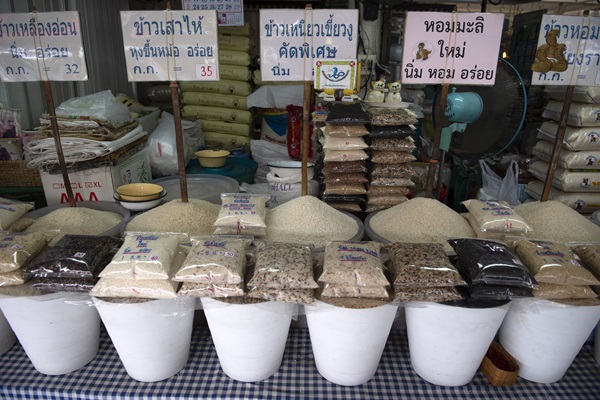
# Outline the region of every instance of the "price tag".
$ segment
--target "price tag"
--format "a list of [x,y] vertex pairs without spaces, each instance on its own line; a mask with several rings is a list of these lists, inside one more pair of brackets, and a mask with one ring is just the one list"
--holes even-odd
[[214,76],[216,72],[215,70],[215,66],[211,64],[197,64],[196,67],[196,74],[197,80],[206,80],[210,79]]

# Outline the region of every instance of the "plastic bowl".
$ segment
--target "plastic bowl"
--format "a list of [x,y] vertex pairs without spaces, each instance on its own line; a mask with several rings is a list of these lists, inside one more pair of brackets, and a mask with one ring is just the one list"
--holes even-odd
[[150,183],[132,183],[117,187],[115,191],[120,196],[120,200],[131,201],[146,201],[156,199],[161,195],[164,189],[162,186],[156,184]]
[[[283,178],[297,175],[301,174],[302,168],[302,162],[298,161],[274,161],[267,164],[271,172],[278,177]],[[307,163],[307,179],[309,180],[313,178],[314,174],[314,163]]]
[[227,158],[230,154],[230,152],[226,150],[202,150],[195,153],[195,154],[199,161],[201,166],[205,168],[218,168],[222,167],[226,164]]
[[150,200],[137,200],[131,201],[127,200],[123,200],[121,196],[117,193],[114,194],[114,199],[118,201],[125,208],[134,211],[144,211],[152,208],[160,204],[161,200],[167,195],[167,191],[163,189],[158,198]]

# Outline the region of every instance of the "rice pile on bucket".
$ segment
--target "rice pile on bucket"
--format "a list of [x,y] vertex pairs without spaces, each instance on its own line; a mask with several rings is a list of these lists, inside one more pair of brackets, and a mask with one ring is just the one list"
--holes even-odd
[[173,200],[136,216],[126,225],[126,231],[135,232],[153,232],[186,233],[192,235],[211,235],[214,230],[213,225],[216,220],[221,206],[199,199],[190,198],[186,204],[179,199]]
[[359,227],[354,219],[330,206],[313,196],[302,196],[286,202],[274,208],[268,212],[266,220],[267,230],[267,237],[272,240],[285,241],[294,241],[310,243],[323,248],[325,241],[348,240],[358,234]]
[[520,204],[514,207],[516,213],[523,217],[533,229],[533,233],[529,234],[528,237],[558,241],[559,242],[600,242],[600,227],[564,203],[556,201],[548,201],[542,202],[537,201]]
[[379,212],[370,219],[370,227],[374,233],[391,242],[430,243],[440,243],[444,245],[446,250],[451,248],[446,241],[449,238],[472,238],[477,237],[466,219],[443,203],[433,199],[419,197],[404,202],[388,209]]
[[26,228],[26,232],[59,230],[61,235],[66,234],[97,235],[105,232],[113,228],[121,222],[123,218],[120,214],[111,212],[82,207],[64,207],[52,211],[36,219],[31,225]]

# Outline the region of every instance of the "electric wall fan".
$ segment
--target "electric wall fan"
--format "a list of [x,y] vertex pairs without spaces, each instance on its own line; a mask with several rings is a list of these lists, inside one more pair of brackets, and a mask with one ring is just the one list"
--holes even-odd
[[[497,68],[495,84],[491,86],[461,85],[449,88],[443,121],[434,121],[435,126],[439,123],[443,124],[440,146],[443,161],[446,152],[463,159],[473,160],[491,157],[500,153],[507,149],[517,136],[523,124],[527,105],[526,90],[523,80],[515,68],[509,63],[503,59],[499,59]],[[433,108],[435,117],[436,105],[439,93],[434,98]]]

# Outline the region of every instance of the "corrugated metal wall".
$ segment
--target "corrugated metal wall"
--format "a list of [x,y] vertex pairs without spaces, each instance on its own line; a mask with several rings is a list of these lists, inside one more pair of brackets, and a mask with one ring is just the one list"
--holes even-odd
[[[111,90],[113,94],[122,93],[135,97],[135,86],[127,80],[119,11],[128,9],[128,1],[119,0],[0,0],[0,13],[29,13],[35,5],[38,12],[66,11],[79,11],[89,80],[80,82],[51,82],[52,93],[55,106],[70,98],[90,94],[104,90]],[[39,116],[47,110],[45,97],[43,93],[43,86],[40,82],[18,83],[0,83],[0,100],[6,107],[21,109],[21,122],[23,129],[31,129],[39,124]]]

